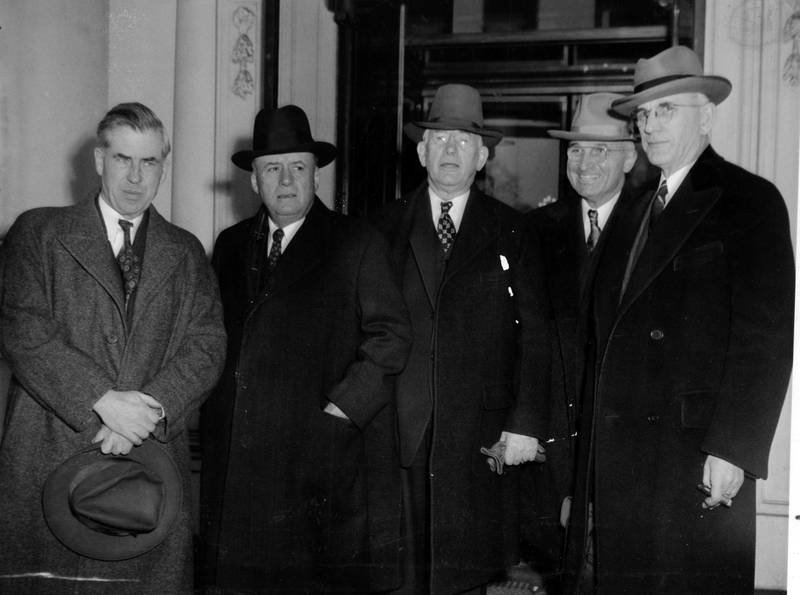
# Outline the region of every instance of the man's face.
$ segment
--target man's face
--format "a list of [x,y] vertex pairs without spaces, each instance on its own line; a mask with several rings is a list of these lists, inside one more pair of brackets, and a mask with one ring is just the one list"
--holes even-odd
[[467,192],[471,185],[477,172],[483,167],[488,157],[488,148],[483,146],[482,139],[479,135],[457,130],[426,130],[422,141],[416,145],[420,162],[427,169],[429,182],[441,199],[450,199]]
[[253,173],[251,179],[253,190],[258,193],[270,216],[275,223],[282,227],[305,217],[312,205],[319,181],[319,173],[314,155],[310,153],[290,153],[257,157],[253,162]]
[[[615,194],[621,190],[625,180],[625,174],[631,170],[636,160],[636,155],[633,143],[629,142],[614,142],[574,141],[569,144],[569,151],[580,154],[580,158],[574,161],[568,158],[567,165],[567,173],[569,181],[577,193],[587,201],[592,208],[598,208],[610,200]],[[603,149],[607,150],[605,158],[601,163]],[[596,155],[592,156],[593,148]]]
[[[702,95],[697,93],[683,93],[665,97],[640,105],[637,110],[650,110],[645,126],[639,126],[643,147],[651,163],[661,169],[665,176],[670,175],[696,159],[708,144],[708,139],[716,107]],[[672,114],[670,122],[661,122],[655,115],[655,111],[671,110]]]
[[149,206],[156,195],[159,187],[166,177],[168,164],[163,155],[164,147],[161,134],[153,130],[139,132],[127,126],[118,126],[107,133],[108,148],[97,147],[94,151],[96,170],[101,177],[102,197],[111,207],[126,219],[131,220],[142,214]]

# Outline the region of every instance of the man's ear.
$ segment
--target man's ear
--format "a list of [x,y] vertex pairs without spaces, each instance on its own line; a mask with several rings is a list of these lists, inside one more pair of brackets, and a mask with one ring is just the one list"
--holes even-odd
[[103,149],[97,146],[94,150],[94,155],[96,171],[98,175],[102,176],[104,168],[104,160],[103,162],[104,153]]
[[253,190],[256,194],[260,194],[259,193],[257,178],[257,174],[255,170],[256,169],[254,169],[251,174],[251,185]]
[[703,135],[709,135],[711,131],[715,117],[716,111],[716,104],[709,102],[699,108],[700,112],[701,131]]
[[423,139],[417,145],[417,151],[420,163],[423,167],[426,167],[426,144]]
[[629,173],[635,165],[637,158],[638,154],[635,145],[626,152],[624,161],[623,166],[623,173]]
[[171,163],[169,160],[165,159],[162,164],[162,173],[161,178],[159,184],[162,184],[165,180],[167,176]]
[[479,148],[478,155],[478,160],[477,167],[476,171],[480,171],[483,167],[488,159],[489,153],[489,149],[484,144]]
[[319,186],[320,172],[320,168],[315,166],[314,177],[314,184],[315,194],[318,190]]

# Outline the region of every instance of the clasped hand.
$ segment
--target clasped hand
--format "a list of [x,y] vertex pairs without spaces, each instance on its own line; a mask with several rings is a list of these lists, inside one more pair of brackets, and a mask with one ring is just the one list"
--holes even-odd
[[127,454],[133,445],[139,445],[154,431],[159,419],[159,411],[163,410],[161,404],[149,395],[136,391],[120,391],[110,390],[94,404],[93,409],[100,417],[104,425],[94,438],[93,442],[104,441],[101,449],[104,453]]
[[500,440],[505,442],[505,448],[504,463],[507,465],[515,465],[531,461],[543,462],[545,459],[543,447],[539,445],[538,439],[524,435],[503,431]]

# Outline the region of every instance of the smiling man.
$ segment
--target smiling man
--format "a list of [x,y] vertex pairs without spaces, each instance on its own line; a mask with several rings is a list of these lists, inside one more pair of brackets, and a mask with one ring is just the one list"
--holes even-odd
[[235,153],[231,161],[247,172],[263,205],[255,215],[223,231],[215,244],[213,263],[219,275],[229,339],[228,360],[222,380],[201,414],[203,465],[201,495],[201,525],[203,592],[208,594],[269,593],[362,593],[387,590],[398,585],[401,493],[393,404],[394,378],[406,365],[411,337],[406,306],[390,265],[387,242],[365,223],[329,210],[316,195],[320,169],[335,160],[336,147],[313,139],[306,114],[297,105],[261,110],[255,120],[252,149]]
[[548,400],[549,358],[547,350],[547,309],[537,244],[528,238],[520,213],[481,192],[473,182],[503,134],[484,127],[479,91],[466,85],[446,85],[438,89],[427,120],[408,123],[404,132],[416,142],[420,164],[427,169],[427,179],[420,187],[376,213],[373,221],[389,240],[411,314],[414,341],[409,364],[398,378],[397,401],[405,500],[405,582],[401,593],[435,595],[482,591],[491,576],[517,559],[518,468],[506,468],[502,475],[493,472],[481,450],[502,441],[501,462],[512,467],[536,458],[539,437],[547,437],[548,418],[543,409]]
[[554,441],[548,444],[548,464],[526,468],[522,477],[524,540],[531,547],[530,556],[547,574],[556,575],[562,566],[564,535],[562,524],[562,507],[566,516],[568,503],[564,501],[571,493],[579,418],[581,388],[576,374],[585,356],[585,343],[577,338],[580,306],[587,280],[596,266],[620,213],[632,203],[636,195],[626,183],[626,175],[635,165],[637,154],[629,121],[611,112],[611,103],[624,96],[611,93],[598,93],[581,96],[569,130],[549,130],[550,136],[566,141],[567,175],[573,190],[554,203],[531,211],[528,217],[541,239],[546,271],[547,286],[554,313],[554,331],[551,336],[553,369],[550,406]]
[[[214,386],[223,368],[226,341],[217,282],[200,242],[189,233],[167,222],[151,204],[167,171],[170,145],[164,126],[151,110],[140,103],[125,103],[112,108],[98,125],[94,157],[101,189],[72,207],[34,209],[22,214],[10,230],[0,251],[0,347],[13,373],[7,426],[0,454],[0,533],[7,537],[0,541],[0,593],[72,592],[78,585],[95,584],[115,593],[193,593],[190,462],[186,421]],[[110,543],[107,550],[89,557],[78,539],[61,543],[49,529],[42,512],[42,491],[49,474],[78,451],[98,442],[102,454],[127,455],[145,441],[159,443],[178,465],[183,490],[178,518],[160,545],[123,555]],[[82,539],[105,544],[112,533],[121,541],[136,539],[120,529],[117,533],[82,515],[81,522],[91,529]],[[103,516],[105,496],[115,490],[94,492],[97,517]]]
[[[705,75],[696,53],[678,45],[636,64],[633,95],[613,101],[613,110],[636,121],[648,159],[661,170],[661,178],[620,217],[598,263],[592,295],[594,382],[582,416],[576,484],[569,530],[566,593],[657,594],[695,593],[726,595],[753,594],[755,554],[755,478],[766,478],[771,443],[782,407],[792,366],[794,295],[793,251],[786,205],[777,189],[768,181],[722,159],[709,144],[718,105],[731,93],[731,83],[721,76]],[[595,573],[587,556],[592,502],[594,513]]]

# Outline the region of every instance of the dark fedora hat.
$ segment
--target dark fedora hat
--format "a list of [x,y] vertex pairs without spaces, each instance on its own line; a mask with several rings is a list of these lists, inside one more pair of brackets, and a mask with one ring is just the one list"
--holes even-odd
[[336,158],[336,147],[330,143],[314,141],[311,134],[308,118],[302,109],[292,104],[276,109],[262,109],[256,116],[253,135],[253,149],[240,151],[231,156],[232,162],[243,170],[252,171],[252,161],[258,157],[268,155],[308,152],[317,156],[318,167],[324,167]]
[[729,95],[732,86],[729,80],[723,77],[703,74],[703,68],[696,53],[685,46],[674,46],[649,59],[640,59],[637,63],[634,74],[634,94],[612,102],[612,110],[628,117],[640,104],[675,94],[697,92],[704,93],[712,103],[719,104]]
[[471,86],[460,84],[448,84],[439,87],[435,95],[427,120],[409,122],[404,128],[405,133],[416,142],[421,142],[425,129],[446,130],[460,130],[480,135],[486,147],[492,147],[498,144],[503,136],[500,131],[484,128],[484,123],[481,99],[478,91]]
[[102,454],[99,442],[82,449],[58,466],[49,476],[43,490],[43,512],[50,530],[65,546],[85,557],[106,561],[124,560],[138,556],[152,549],[164,540],[180,513],[183,491],[180,473],[174,461],[165,450],[152,439],[148,439],[125,455],[118,456]]
[[582,96],[573,116],[570,131],[548,130],[548,134],[553,137],[573,141],[594,141],[603,142],[626,141],[634,141],[633,135],[629,119],[624,119],[611,111],[611,102],[625,97],[619,94],[602,92]]

